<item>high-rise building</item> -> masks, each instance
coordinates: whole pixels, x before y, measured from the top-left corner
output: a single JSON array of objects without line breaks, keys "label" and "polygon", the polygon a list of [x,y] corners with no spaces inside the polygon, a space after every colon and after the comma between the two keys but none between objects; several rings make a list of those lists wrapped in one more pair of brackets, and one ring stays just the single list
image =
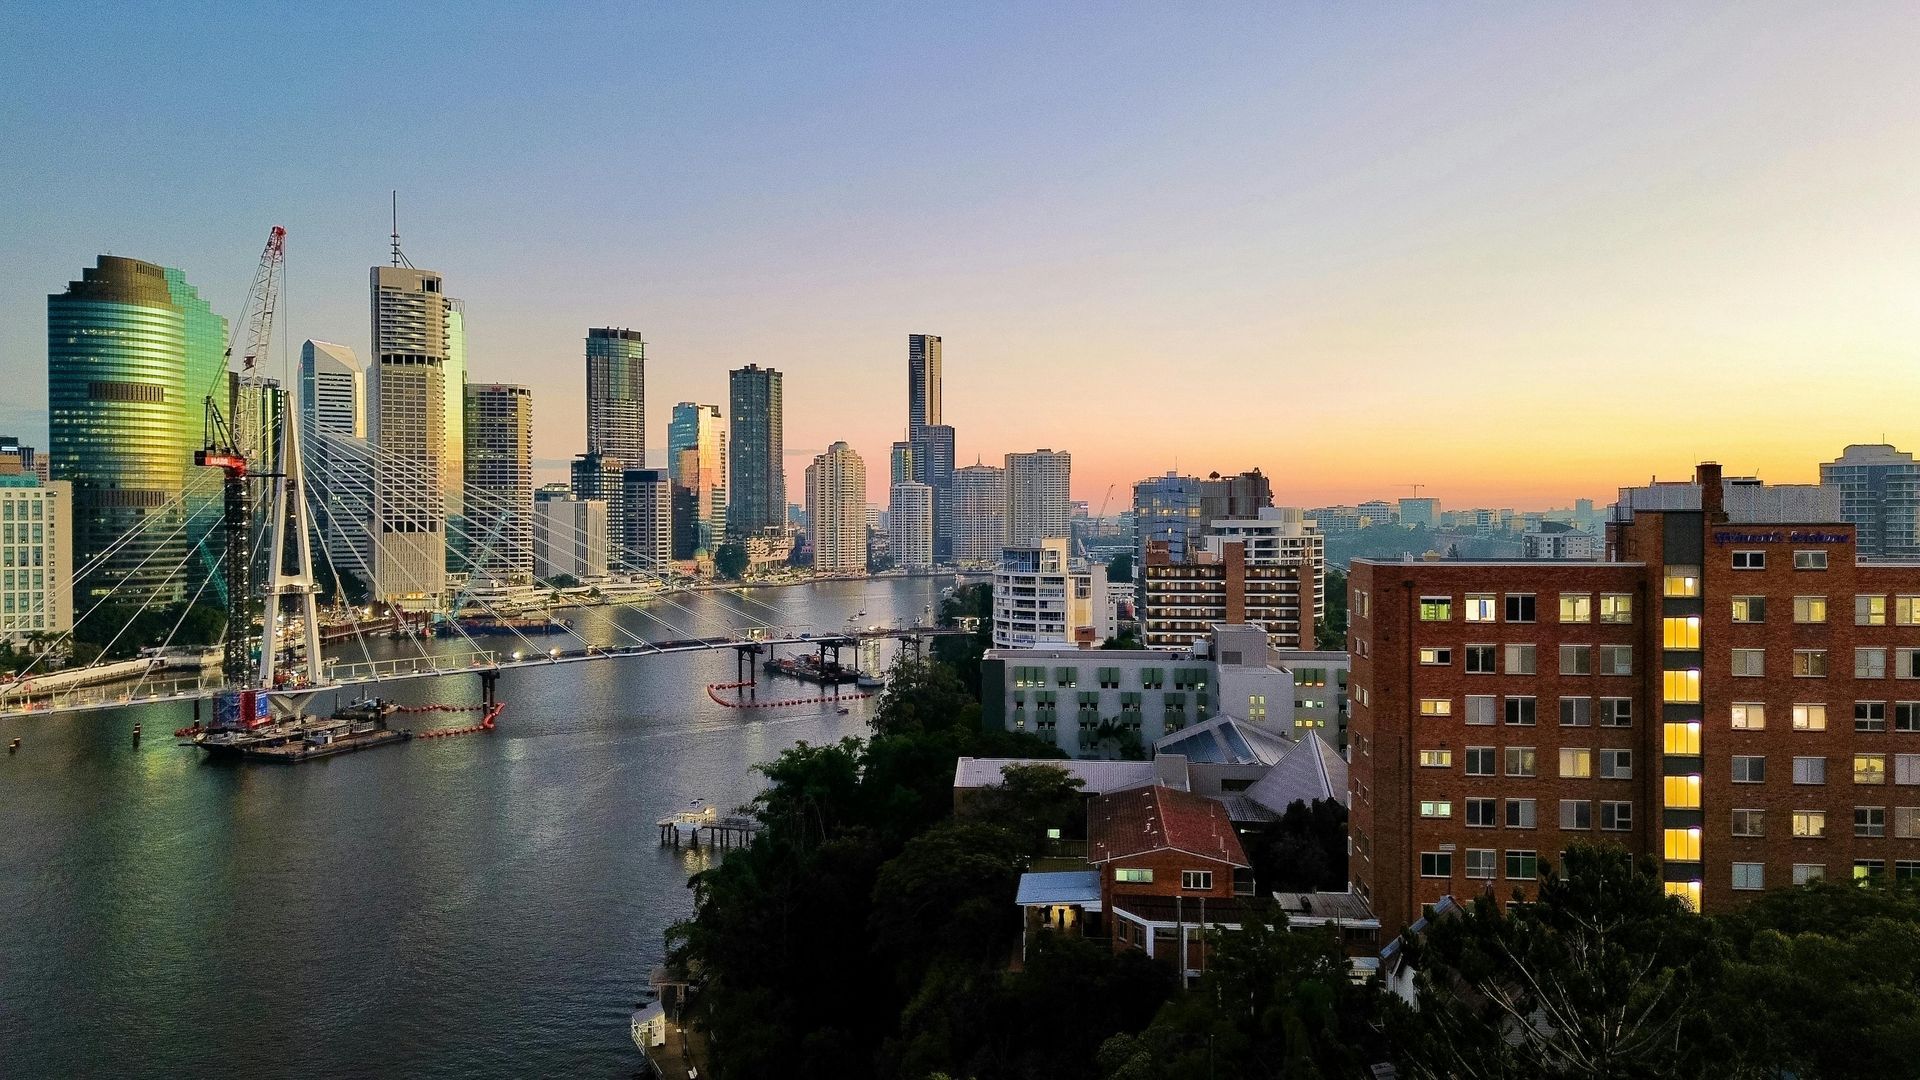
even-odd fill
[{"label": "high-rise building", "polygon": [[623,552],[628,570],[648,578],[665,579],[672,573],[672,481],[665,469],[627,469],[622,476],[623,518],[624,539]]},{"label": "high-rise building", "polygon": [[1217,623],[1255,625],[1264,628],[1277,649],[1312,649],[1316,626],[1325,616],[1324,576],[1325,570],[1324,539],[1299,509],[1266,507],[1254,518],[1214,520],[1199,550],[1174,563],[1165,540],[1151,541],[1141,573],[1140,605],[1143,642],[1153,649],[1187,650]]},{"label": "high-rise building", "polygon": [[[1435,498],[1400,498],[1398,502],[1399,524],[1409,528],[1436,528],[1439,522],[1439,500]],[[1592,500],[1587,500],[1590,509]]]},{"label": "high-rise building", "polygon": [[1858,556],[1877,559],[1920,559],[1920,466],[1912,455],[1885,444],[1857,444],[1847,446],[1838,459],[1820,465],[1820,484],[1839,489],[1842,518],[1856,527]]},{"label": "high-rise building", "polygon": [[19,475],[34,476],[44,483],[50,480],[49,462],[45,452],[37,452],[34,447],[22,444],[16,436],[0,436],[0,475]]},{"label": "high-rise building", "polygon": [[587,401],[587,450],[621,460],[631,468],[644,468],[646,439],[644,381],[645,344],[639,331],[619,328],[591,328],[586,339]]},{"label": "high-rise building", "polygon": [[[225,357],[227,326],[177,271],[130,258],[103,256],[64,292],[48,296],[49,475],[72,486],[72,555],[77,565],[94,567],[83,580],[73,582],[75,606],[111,592],[126,603],[175,602],[193,594],[196,582],[217,569],[218,546],[200,543],[219,524],[219,485],[200,482],[194,495],[186,495],[194,450],[203,444],[205,403],[210,396],[231,412]],[[108,553],[117,539],[142,527],[139,538]]]},{"label": "high-rise building", "polygon": [[412,610],[438,607],[445,591],[449,508],[448,371],[449,355],[448,324],[452,306],[447,303],[439,273],[400,266],[374,266],[370,272],[373,340],[368,437],[375,457],[373,495],[374,595]]},{"label": "high-rise building", "polygon": [[512,580],[526,579],[533,571],[532,401],[528,387],[502,384],[468,384],[465,393],[465,491],[474,512],[468,515],[468,552],[474,573]]},{"label": "high-rise building", "polygon": [[534,573],[542,582],[563,576],[581,580],[605,577],[608,573],[608,526],[605,500],[581,499],[567,491],[543,489],[535,493],[533,528]]},{"label": "high-rise building", "polygon": [[889,519],[889,548],[895,567],[911,570],[927,569],[933,565],[933,491],[928,485],[907,480],[894,483],[891,488]]},{"label": "high-rise building", "polygon": [[730,372],[729,417],[730,434],[727,527],[737,537],[785,530],[787,522],[787,501],[784,471],[783,404],[783,373],[753,364]]},{"label": "high-rise building", "polygon": [[308,339],[301,350],[300,393],[303,447],[310,483],[318,561],[330,565],[339,573],[365,578],[375,561],[369,530],[372,514],[372,460],[368,440],[368,368],[348,346]]},{"label": "high-rise building", "polygon": [[608,550],[607,557],[609,570],[617,572],[631,565],[625,547],[628,537],[625,509],[625,482],[626,464],[619,459],[593,452],[576,456],[571,465],[571,491],[575,498],[598,501],[604,504],[607,523]]},{"label": "high-rise building", "polygon": [[1854,526],[1840,520],[1840,498],[1828,487],[1759,485],[1706,463],[1693,481],[1623,489],[1607,534],[1608,558],[1598,562],[1354,560],[1350,574],[1352,878],[1390,936],[1442,895],[1533,898],[1541,868],[1579,836],[1597,836],[1659,861],[1668,892],[1709,913],[1733,909],[1767,888],[1812,880],[1899,876],[1920,864],[1920,809],[1897,806],[1920,780],[1920,756],[1907,741],[1920,731],[1920,703],[1902,701],[1902,679],[1920,677],[1920,566],[1856,558]]},{"label": "high-rise building", "polygon": [[942,424],[942,341],[938,335],[910,334],[908,364],[908,434],[910,440],[919,440],[925,428]]},{"label": "high-rise building", "polygon": [[0,562],[7,568],[0,576],[0,640],[18,645],[33,634],[62,634],[71,629],[74,617],[72,593],[73,556],[71,528],[72,488],[67,481],[43,482],[31,472],[0,475],[0,521],[5,521],[0,536]]},{"label": "high-rise building", "polygon": [[1107,597],[1104,567],[1075,566],[1070,559],[1070,538],[1048,537],[1031,546],[1008,546],[992,579],[993,645],[1000,649],[1089,648],[1097,646],[1115,634],[1113,608]]},{"label": "high-rise building", "polygon": [[676,514],[676,537],[684,533],[685,544],[676,538],[675,558],[692,558],[715,549],[726,535],[728,489],[727,436],[720,407],[681,401],[674,406],[669,430],[668,465],[675,485],[688,491],[686,529],[680,529],[680,515]]},{"label": "high-rise building", "polygon": [[934,561],[944,563],[953,560],[953,481],[955,465],[955,430],[942,422],[942,363],[941,340],[937,335],[910,334],[908,357],[908,411],[907,440],[895,444],[892,481],[910,480],[928,485],[932,490],[934,509]]},{"label": "high-rise building", "polygon": [[1012,548],[1037,548],[1045,538],[1071,538],[1071,501],[1070,497],[1071,457],[1069,453],[1042,449],[1033,452],[1009,453],[1005,456],[1006,507],[1005,511],[1006,533],[1005,546]]},{"label": "high-rise building", "polygon": [[1170,473],[1134,483],[1134,517],[1136,536],[1136,564],[1144,567],[1149,543],[1164,542],[1169,561],[1174,564],[1186,563],[1192,553],[1199,551],[1212,522],[1221,519],[1246,519],[1258,517],[1261,511],[1272,506],[1271,482],[1258,468],[1230,476],[1213,473],[1205,478]]},{"label": "high-rise building", "polygon": [[1005,473],[1002,468],[977,464],[956,470],[954,474],[952,519],[954,540],[951,558],[956,564],[982,566],[997,563],[1004,545],[1006,534],[1005,516],[1006,508]]},{"label": "high-rise building", "polygon": [[314,432],[321,432],[351,438],[365,438],[367,434],[367,367],[348,346],[310,339],[302,345],[300,375],[303,435],[307,435],[305,451],[312,456]]},{"label": "high-rise building", "polygon": [[823,453],[815,457],[806,472],[808,517],[815,572],[820,573],[864,573],[867,567],[867,539],[865,521],[867,481],[864,460],[844,442],[835,442]]}]

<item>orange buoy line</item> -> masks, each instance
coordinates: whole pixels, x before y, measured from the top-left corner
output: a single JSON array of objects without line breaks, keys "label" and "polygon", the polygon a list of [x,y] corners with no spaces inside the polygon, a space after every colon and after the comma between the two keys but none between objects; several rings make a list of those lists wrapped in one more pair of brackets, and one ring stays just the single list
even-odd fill
[{"label": "orange buoy line", "polygon": [[[421,739],[438,738],[492,731],[496,728],[496,720],[505,707],[505,703],[495,703],[478,724],[460,728],[442,729],[418,733],[414,737]],[[465,708],[447,707],[447,711],[473,711]],[[434,711],[433,707],[415,708],[410,711]]]},{"label": "orange buoy line", "polygon": [[710,698],[720,705],[730,708],[764,708],[849,701],[871,698],[874,694],[867,692],[860,692],[760,702],[744,702],[722,698],[718,691],[726,689],[735,689],[750,684],[742,682],[709,684],[707,688]]}]

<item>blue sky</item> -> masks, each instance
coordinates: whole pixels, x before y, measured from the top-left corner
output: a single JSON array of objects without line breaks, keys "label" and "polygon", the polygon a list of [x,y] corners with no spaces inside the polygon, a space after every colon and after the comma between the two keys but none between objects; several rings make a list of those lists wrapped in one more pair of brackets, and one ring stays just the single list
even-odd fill
[{"label": "blue sky", "polygon": [[0,4],[0,361],[0,428],[38,437],[44,426],[44,299],[105,250],[182,267],[221,313],[236,317],[268,226],[290,231],[281,340],[327,337],[366,350],[366,267],[385,259],[389,190],[400,189],[403,243],[414,264],[439,270],[468,307],[470,378],[532,385],[539,457],[561,461],[582,443],[581,340],[588,325],[637,326],[650,340],[650,440],[659,445],[673,400],[723,401],[726,368],[754,361],[787,371],[791,490],[807,453],[844,438],[866,457],[879,498],[888,443],[904,424],[904,336],[920,330],[946,337],[948,413],[964,460],[1042,446],[1074,450],[1080,498],[1159,470],[1266,468],[1301,503],[1393,495],[1418,480],[1451,505],[1562,503],[1711,457],[1793,481],[1852,440],[1920,441],[1902,412],[1858,400],[1858,379],[1877,384],[1882,401],[1913,392],[1920,147],[1919,22],[1902,6],[1292,6],[570,5],[548,10],[490,5],[35,5]]}]

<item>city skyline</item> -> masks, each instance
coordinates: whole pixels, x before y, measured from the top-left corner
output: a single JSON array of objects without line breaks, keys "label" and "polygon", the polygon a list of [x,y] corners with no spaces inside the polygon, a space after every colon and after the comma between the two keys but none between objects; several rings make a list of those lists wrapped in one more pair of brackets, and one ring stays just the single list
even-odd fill
[{"label": "city skyline", "polygon": [[[1920,389],[1909,355],[1920,317],[1902,297],[1920,271],[1919,220],[1900,182],[1920,150],[1893,138],[1920,98],[1901,70],[1917,30],[1893,8],[1800,12],[1784,21],[1751,10],[1486,13],[1285,11],[1091,20],[1071,13],[894,13],[880,20],[781,13],[727,32],[741,55],[775,58],[721,93],[711,65],[720,26],[700,13],[561,13],[535,27],[504,13],[396,26],[379,41],[344,15],[247,13],[190,32],[156,11],[8,12],[12,48],[3,176],[21,208],[0,225],[0,370],[23,391],[0,412],[0,429],[45,440],[42,299],[105,251],[181,268],[223,317],[238,315],[261,229],[289,228],[289,272],[272,374],[309,336],[367,351],[358,275],[384,258],[389,189],[400,189],[400,232],[415,263],[445,274],[468,304],[471,381],[527,381],[539,403],[538,477],[552,480],[586,442],[576,356],[582,328],[612,323],[641,327],[656,347],[655,401],[717,401],[728,369],[756,361],[789,373],[789,476],[837,437],[877,462],[898,433],[901,333],[939,333],[954,362],[942,402],[961,463],[1041,443],[1073,450],[1077,500],[1163,472],[1267,470],[1279,502],[1306,506],[1403,495],[1414,481],[1450,505],[1564,506],[1706,455],[1779,482],[1803,482],[1848,443],[1920,444],[1920,432],[1837,406],[1845,384],[1874,383],[1890,398]],[[1127,423],[1149,378],[1234,389],[1251,372],[1277,390],[1328,385],[1310,372],[1358,370],[1378,378],[1367,408],[1295,410],[1284,440],[1262,422],[1265,394],[1157,395],[1159,446]],[[447,92],[449,125],[470,134],[421,162],[384,153],[406,122],[354,87],[386,70],[396,51]],[[631,38],[653,90],[600,82],[579,64],[528,98],[468,62],[508,41],[532,65],[608,34]],[[85,71],[137,70],[155,92],[111,102],[80,92]],[[239,93],[234,57],[272,44],[277,95]],[[1040,379],[1073,389],[1080,416],[1014,390]],[[251,154],[229,154],[216,133],[263,131]],[[644,194],[612,179],[640,160],[654,179]],[[52,117],[102,133],[81,144],[57,135]],[[581,172],[567,150],[591,145],[605,168]],[[1036,56],[1056,64],[1036,109]],[[749,151],[764,156],[751,184],[735,175]],[[1574,373],[1585,380],[1577,409],[1562,389]],[[1718,390],[1737,377],[1742,408]],[[1141,142],[1171,150],[1139,161]]]}]

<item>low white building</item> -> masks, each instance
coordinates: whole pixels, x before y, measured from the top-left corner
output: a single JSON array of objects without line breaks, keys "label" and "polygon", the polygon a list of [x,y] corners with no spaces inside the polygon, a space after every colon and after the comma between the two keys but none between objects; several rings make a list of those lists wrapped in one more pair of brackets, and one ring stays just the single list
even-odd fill
[{"label": "low white building", "polygon": [[1105,567],[1075,566],[1069,556],[1069,541],[1064,538],[1046,538],[1034,547],[1006,547],[993,578],[993,642],[996,649],[1037,649],[1097,646],[1115,634],[1113,609],[1107,595]]}]

